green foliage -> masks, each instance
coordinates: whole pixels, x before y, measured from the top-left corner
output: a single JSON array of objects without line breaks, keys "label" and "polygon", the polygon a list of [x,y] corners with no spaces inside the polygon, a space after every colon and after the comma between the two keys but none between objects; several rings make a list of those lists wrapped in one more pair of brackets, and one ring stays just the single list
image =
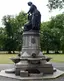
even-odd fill
[{"label": "green foliage", "polygon": [[49,27],[49,22],[45,22],[41,24],[40,36],[41,40],[41,49],[44,50],[48,50],[50,46],[50,42],[51,40],[50,39],[51,35]]},{"label": "green foliage", "polygon": [[[53,23],[53,29],[54,27],[56,31],[55,33],[56,35],[56,38],[58,38],[59,44],[62,46],[60,46],[62,51],[62,48],[64,51],[64,14],[60,14],[60,15],[55,16],[57,17],[51,18],[51,23]],[[53,22],[53,21],[54,21],[55,22]]]},{"label": "green foliage", "polygon": [[10,54],[12,50],[14,53],[14,50],[20,50],[21,46],[20,46],[22,43],[22,37],[23,27],[24,25],[27,21],[27,14],[26,16],[24,12],[20,12],[19,15],[15,16],[15,17],[10,15],[4,16],[2,20],[3,20],[3,24],[5,25],[6,36],[7,34],[5,41],[5,50],[7,50],[9,51]]},{"label": "green foliage", "polygon": [[58,8],[61,9],[64,7],[64,0],[48,0],[48,5],[47,5],[50,10]]},{"label": "green foliage", "polygon": [[[8,15],[3,17],[3,23],[5,26],[5,28],[0,28],[0,50],[3,49],[4,50],[8,50],[9,53],[11,53],[11,51],[15,52],[13,51],[18,50],[20,51],[22,46],[22,39],[23,27],[24,25],[27,21],[27,14],[23,13],[25,12],[20,12],[17,16],[13,17],[15,16]],[[51,20],[46,22],[41,23],[40,33],[40,37],[41,43],[40,41],[41,45],[41,50],[46,50],[48,54],[49,52],[49,50],[54,50],[57,54],[59,50],[62,50],[64,53],[64,14],[60,14],[54,17],[51,17]]]},{"label": "green foliage", "polygon": [[5,28],[0,28],[0,50],[3,50],[4,48],[4,47],[6,36]]},{"label": "green foliage", "polygon": [[41,36],[41,45],[42,49],[41,47],[42,50],[47,50],[47,54],[49,51],[50,50],[55,50],[56,53],[58,53],[58,50],[63,50],[64,52],[64,14],[60,14],[60,15],[55,16],[57,17],[52,17],[50,21],[46,22],[43,22],[41,25],[40,38]]}]

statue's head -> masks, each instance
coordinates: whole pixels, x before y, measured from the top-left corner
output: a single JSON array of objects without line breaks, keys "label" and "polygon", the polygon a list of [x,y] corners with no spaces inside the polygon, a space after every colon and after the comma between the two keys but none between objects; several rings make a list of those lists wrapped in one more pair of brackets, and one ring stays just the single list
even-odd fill
[{"label": "statue's head", "polygon": [[31,6],[32,4],[32,2],[28,2],[28,5]]}]

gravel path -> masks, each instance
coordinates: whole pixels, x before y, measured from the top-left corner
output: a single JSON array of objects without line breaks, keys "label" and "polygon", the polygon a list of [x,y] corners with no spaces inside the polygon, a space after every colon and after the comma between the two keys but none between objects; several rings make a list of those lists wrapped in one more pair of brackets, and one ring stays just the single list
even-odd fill
[{"label": "gravel path", "polygon": [[[64,63],[52,63],[54,67],[63,71],[64,71]],[[0,70],[6,69],[14,67],[14,65],[10,64],[0,64]],[[0,75],[0,81],[28,81],[26,80],[18,80],[9,78],[1,77]],[[62,76],[60,77],[55,79],[43,80],[42,81],[64,81],[64,76]],[[42,80],[33,80],[36,81],[40,81]]]}]

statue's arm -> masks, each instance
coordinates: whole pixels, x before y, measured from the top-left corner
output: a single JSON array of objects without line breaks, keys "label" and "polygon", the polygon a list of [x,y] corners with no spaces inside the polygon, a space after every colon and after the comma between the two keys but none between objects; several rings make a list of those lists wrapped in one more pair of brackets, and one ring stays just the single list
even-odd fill
[{"label": "statue's arm", "polygon": [[29,14],[31,11],[31,7],[27,13]]}]

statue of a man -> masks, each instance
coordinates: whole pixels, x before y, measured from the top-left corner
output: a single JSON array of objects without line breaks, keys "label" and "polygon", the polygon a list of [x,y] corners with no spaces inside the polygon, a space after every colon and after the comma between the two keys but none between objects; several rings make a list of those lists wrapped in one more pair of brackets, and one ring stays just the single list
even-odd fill
[{"label": "statue of a man", "polygon": [[31,2],[28,2],[28,6],[30,6],[30,8],[28,12],[28,21],[29,21],[26,25],[25,23],[24,30],[24,31],[35,30],[39,30],[40,28],[41,19],[41,15],[39,11],[38,11],[36,6]]},{"label": "statue of a man", "polygon": [[28,2],[28,6],[30,6],[30,8],[28,12],[28,14],[31,13],[31,15],[36,8],[37,10],[37,8],[32,2]]}]

